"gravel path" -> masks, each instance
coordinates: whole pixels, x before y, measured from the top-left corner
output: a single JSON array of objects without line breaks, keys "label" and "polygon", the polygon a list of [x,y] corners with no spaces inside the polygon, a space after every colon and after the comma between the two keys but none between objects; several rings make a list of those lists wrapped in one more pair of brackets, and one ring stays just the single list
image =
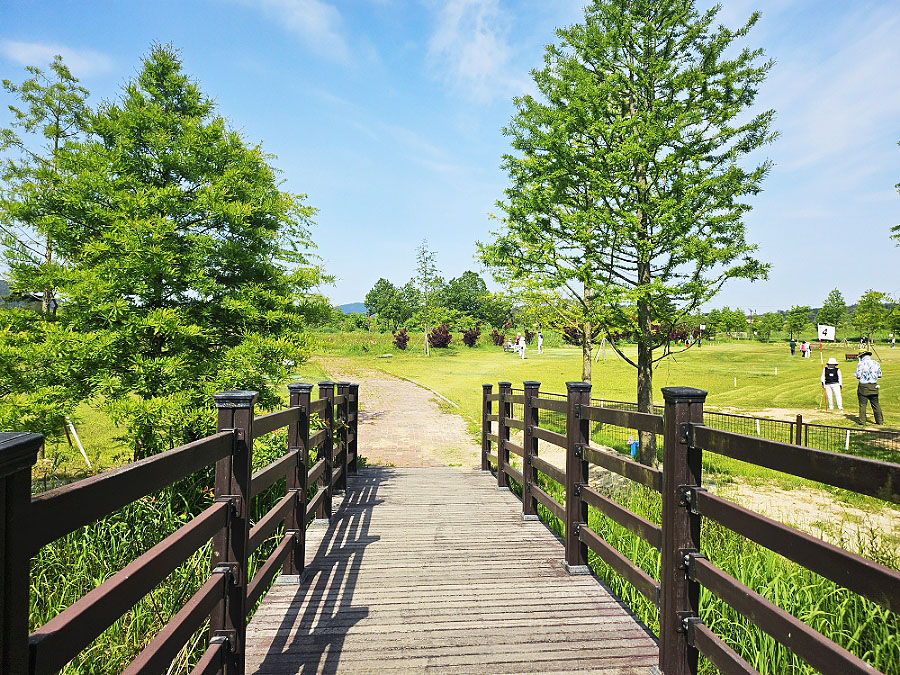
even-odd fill
[{"label": "gravel path", "polygon": [[441,411],[433,393],[414,384],[343,358],[318,358],[318,363],[335,379],[359,383],[360,410],[359,423],[359,450],[370,465],[402,467],[422,467],[455,466],[468,470],[480,466],[480,447],[469,432],[467,423],[461,416]]}]

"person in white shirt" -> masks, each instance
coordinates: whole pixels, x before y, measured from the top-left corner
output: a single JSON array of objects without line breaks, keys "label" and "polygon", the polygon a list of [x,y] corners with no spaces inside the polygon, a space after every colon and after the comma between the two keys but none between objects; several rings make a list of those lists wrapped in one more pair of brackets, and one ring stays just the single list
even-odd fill
[{"label": "person in white shirt", "polygon": [[823,369],[820,380],[825,391],[829,411],[834,410],[834,404],[836,401],[839,412],[843,412],[841,391],[842,387],[842,375],[836,359],[832,357],[828,359],[827,363]]},{"label": "person in white shirt", "polygon": [[525,359],[526,341],[523,335],[519,335],[517,342],[521,359],[523,360]]},{"label": "person in white shirt", "polygon": [[541,354],[543,353],[543,336],[541,331],[539,330],[537,338],[538,338],[538,353]]}]

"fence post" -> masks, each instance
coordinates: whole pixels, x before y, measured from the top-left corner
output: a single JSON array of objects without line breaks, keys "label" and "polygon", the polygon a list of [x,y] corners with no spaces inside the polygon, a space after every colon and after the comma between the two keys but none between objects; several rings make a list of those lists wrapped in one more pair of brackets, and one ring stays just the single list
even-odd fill
[{"label": "fence post", "polygon": [[227,566],[231,568],[231,580],[224,597],[210,617],[210,637],[223,636],[229,640],[229,650],[224,671],[226,675],[242,675],[244,671],[248,542],[249,528],[249,508],[252,448],[252,427],[257,391],[228,391],[213,395],[218,412],[217,431],[234,430],[233,453],[217,462],[215,476],[215,497],[217,501],[230,501],[232,505],[231,515],[224,529],[213,538],[212,567]]},{"label": "fence post", "polygon": [[30,603],[30,557],[32,553],[28,523],[31,504],[31,490],[32,468],[43,445],[43,436],[39,434],[0,432],[0,673],[30,673],[28,638]]},{"label": "fence post", "polygon": [[589,574],[587,547],[579,538],[580,525],[588,523],[588,506],[581,498],[581,486],[588,484],[588,464],[584,457],[584,448],[590,443],[590,427],[589,420],[581,417],[580,408],[590,404],[591,383],[583,382],[567,382],[566,469],[565,498],[565,558],[563,565],[569,574]]},{"label": "fence post", "polygon": [[488,437],[491,430],[491,423],[488,419],[492,412],[492,402],[486,398],[492,393],[493,384],[483,384],[482,417],[482,449],[481,468],[482,472],[490,472],[491,468],[490,464],[489,455],[491,447]]},{"label": "fence post", "polygon": [[338,397],[343,397],[342,401],[337,407],[338,434],[339,436],[341,476],[335,487],[336,490],[342,491],[346,491],[347,481],[347,475],[349,467],[348,436],[349,388],[351,383],[347,382],[337,382],[337,393]]},{"label": "fence post", "polygon": [[523,408],[524,431],[523,444],[524,453],[523,462],[523,493],[522,497],[523,509],[523,519],[528,520],[537,520],[536,500],[532,497],[532,486],[538,482],[538,472],[533,468],[532,458],[538,454],[538,440],[533,433],[534,427],[539,426],[539,410],[532,401],[539,396],[540,381],[524,381],[523,385],[525,400]]},{"label": "fence post", "polygon": [[802,414],[798,414],[796,417],[796,434],[795,445],[803,445],[802,439],[803,439],[802,433],[803,429],[803,421]]},{"label": "fence post", "polygon": [[291,553],[283,563],[282,575],[299,576],[303,574],[305,563],[305,543],[308,463],[309,419],[309,409],[312,384],[292,382],[288,384],[290,406],[301,410],[298,422],[289,426],[288,431],[289,451],[297,450],[297,458],[292,470],[288,472],[286,487],[288,492],[295,491],[294,509],[285,517],[285,532],[296,531],[295,542]]},{"label": "fence post", "polygon": [[687,579],[684,562],[684,551],[700,549],[700,516],[692,513],[684,499],[682,486],[701,486],[702,450],[689,446],[688,437],[682,435],[683,424],[703,424],[703,407],[707,392],[689,387],[663,387],[662,391],[665,402],[662,510],[662,527],[663,539],[661,567],[660,636],[660,668],[665,675],[694,675],[697,671],[698,651],[688,645],[683,628],[682,617],[699,615],[699,585]]},{"label": "fence post", "polygon": [[326,490],[317,510],[316,518],[320,520],[330,520],[332,513],[332,500],[333,452],[334,408],[333,402],[334,396],[334,382],[324,381],[318,384],[320,399],[327,399],[325,410],[320,414],[326,430],[325,438],[320,446],[319,456],[325,460],[324,473],[318,484]]},{"label": "fence post", "polygon": [[[501,399],[498,406],[499,421],[498,426],[498,459],[497,482],[498,489],[508,487],[507,475],[504,469],[509,463],[510,454],[506,446],[506,442],[510,437],[510,429],[506,424],[506,420],[510,415],[511,409],[511,405],[508,401],[508,397],[511,396],[511,382],[498,382],[498,388]],[[507,400],[503,400],[505,396]]]},{"label": "fence post", "polygon": [[359,405],[358,396],[359,398],[359,384],[349,384],[349,393],[352,399],[349,405],[349,413],[353,418],[350,424],[350,430],[353,439],[349,444],[349,470],[353,473],[358,472],[358,427]]}]

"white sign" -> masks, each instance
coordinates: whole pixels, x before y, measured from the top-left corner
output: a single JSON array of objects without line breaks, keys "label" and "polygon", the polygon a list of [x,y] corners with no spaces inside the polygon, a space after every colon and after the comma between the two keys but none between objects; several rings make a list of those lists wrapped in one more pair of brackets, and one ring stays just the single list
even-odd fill
[{"label": "white sign", "polygon": [[833,341],[835,338],[835,327],[821,324],[817,324],[818,332],[818,338],[821,340],[828,340]]}]

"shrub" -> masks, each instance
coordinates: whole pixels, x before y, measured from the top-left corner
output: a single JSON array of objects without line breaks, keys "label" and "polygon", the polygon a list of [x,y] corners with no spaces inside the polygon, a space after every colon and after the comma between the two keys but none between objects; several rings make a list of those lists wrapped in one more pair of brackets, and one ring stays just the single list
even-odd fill
[{"label": "shrub", "polygon": [[447,348],[452,340],[452,336],[445,324],[442,324],[432,330],[428,337],[428,341],[431,346],[435,348]]},{"label": "shrub", "polygon": [[524,331],[524,335],[526,343],[530,345],[532,341],[536,334],[526,328]]},{"label": "shrub", "polygon": [[493,329],[490,336],[492,340],[494,345],[499,346],[503,346],[505,339],[505,334],[499,333],[497,329]]},{"label": "shrub", "polygon": [[398,349],[402,350],[406,349],[410,338],[407,332],[407,328],[403,328],[398,332],[392,332],[394,336],[394,344]]},{"label": "shrub", "polygon": [[481,333],[480,326],[480,322],[478,322],[474,329],[470,329],[462,331],[463,339],[464,344],[471,348],[474,347]]}]

